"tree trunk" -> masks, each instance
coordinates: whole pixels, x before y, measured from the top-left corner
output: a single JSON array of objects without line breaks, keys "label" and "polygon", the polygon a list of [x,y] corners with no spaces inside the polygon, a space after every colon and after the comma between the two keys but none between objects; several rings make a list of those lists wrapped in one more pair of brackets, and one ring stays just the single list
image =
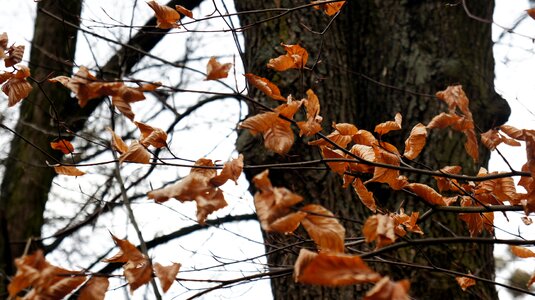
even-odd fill
[{"label": "tree trunk", "polygon": [[[470,106],[478,127],[483,131],[506,122],[510,107],[494,91],[494,66],[490,24],[477,21],[469,17],[461,4],[451,5],[444,1],[378,1],[364,0],[347,2],[330,27],[330,17],[309,7],[266,22],[258,21],[274,16],[276,12],[257,14],[249,13],[240,15],[242,26],[257,24],[245,30],[245,71],[268,78],[277,83],[285,95],[291,94],[298,99],[305,96],[304,91],[311,87],[320,99],[324,132],[331,132],[330,123],[354,123],[359,128],[373,131],[376,124],[392,119],[397,111],[403,115],[403,132],[399,134],[392,133],[385,138],[399,147],[412,127],[419,122],[426,124],[434,116],[447,108],[431,95],[451,84],[461,84],[471,101]],[[352,191],[342,189],[340,177],[330,172],[318,171],[281,171],[271,170],[270,177],[275,186],[286,186],[304,197],[308,203],[319,203],[341,217],[349,238],[359,237],[362,224],[369,214]],[[491,279],[495,278],[492,245],[453,244],[429,247],[413,248],[387,254],[393,258],[472,274]],[[411,296],[417,299],[430,299],[439,295],[441,299],[497,299],[494,285],[479,283],[464,293],[450,275],[426,272],[416,269],[395,267],[384,264],[373,264],[375,269],[396,279],[407,278],[411,280]],[[450,165],[462,165],[464,172],[472,174],[488,163],[489,153],[481,148],[479,164],[474,164],[464,151],[464,135],[446,130],[431,130],[424,153],[416,160],[434,169]],[[245,156],[246,164],[257,164],[299,161],[319,158],[318,150],[307,146],[308,139],[299,139],[287,155],[282,157],[266,150],[260,138],[243,131],[239,136],[237,147]],[[272,278],[272,287],[275,299],[356,299],[362,297],[362,290],[370,287],[354,286],[343,288],[320,288],[295,284],[290,277]],[[267,69],[265,65],[269,59],[281,54],[280,42],[288,44],[298,43],[310,52],[308,68],[316,62],[312,71],[304,70],[302,75],[296,70],[277,73]],[[421,225],[426,237],[438,236],[467,235],[466,227],[455,214],[435,214]],[[403,193],[394,193],[377,186],[374,192],[381,206],[396,212],[402,200],[406,212],[423,211],[422,201]],[[267,1],[235,0],[238,11],[272,8],[278,3],[285,8],[303,5],[303,1]],[[267,257],[271,268],[294,265],[298,248],[286,248]],[[474,0],[466,2],[470,11],[483,19],[492,19],[494,1]],[[270,252],[292,242],[291,237],[269,233],[266,237],[266,250]],[[251,96],[273,107],[273,102],[253,89]],[[429,177],[405,174],[413,181],[432,183]],[[256,107],[250,106],[250,114],[258,113]],[[327,28],[325,34],[317,34]],[[249,179],[255,174],[248,172]]]}]

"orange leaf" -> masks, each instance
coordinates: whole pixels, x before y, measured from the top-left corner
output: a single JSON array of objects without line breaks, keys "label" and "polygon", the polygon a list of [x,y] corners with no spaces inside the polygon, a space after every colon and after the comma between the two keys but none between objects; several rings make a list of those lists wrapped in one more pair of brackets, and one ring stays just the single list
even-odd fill
[{"label": "orange leaf", "polygon": [[4,32],[0,34],[0,58],[1,60],[4,56],[4,51],[6,50],[8,43],[8,36],[6,32]]},{"label": "orange leaf", "polygon": [[174,263],[171,265],[167,266],[163,266],[159,263],[155,263],[153,267],[154,267],[154,272],[160,281],[160,284],[164,293],[168,291],[172,284],[173,284],[181,266],[182,265],[178,263]]},{"label": "orange leaf", "polygon": [[373,212],[375,213],[376,211],[376,205],[374,197],[372,192],[369,192],[365,186],[362,182],[360,178],[355,178],[352,185],[360,200],[363,204]]},{"label": "orange leaf", "polygon": [[372,133],[366,130],[361,129],[356,132],[353,136],[353,143],[369,146],[377,145],[378,143],[377,139],[376,139]]},{"label": "orange leaf", "polygon": [[109,282],[108,278],[104,277],[96,277],[94,276],[86,282],[79,292],[78,300],[104,300],[106,292],[109,286]]},{"label": "orange leaf", "polygon": [[304,212],[296,212],[294,213],[290,213],[273,221],[269,226],[270,231],[278,232],[286,234],[294,232],[298,228],[302,221],[308,214]]},{"label": "orange leaf", "polygon": [[257,88],[261,91],[267,96],[273,99],[282,101],[286,101],[286,98],[283,97],[278,87],[267,79],[253,74],[248,72],[245,76],[250,84],[251,84]]},{"label": "orange leaf", "polygon": [[294,278],[296,282],[308,284],[327,286],[341,286],[366,283],[373,283],[381,280],[381,275],[371,270],[359,256],[353,256],[340,254],[324,253],[315,253],[305,249],[301,249],[294,266]]},{"label": "orange leaf", "polygon": [[412,160],[416,158],[420,153],[424,147],[426,142],[427,134],[426,128],[423,124],[419,123],[413,127],[409,136],[405,142],[404,156],[408,159]]},{"label": "orange leaf", "polygon": [[175,5],[175,9],[180,13],[190,18],[193,18],[193,13],[188,9],[180,5]]},{"label": "orange leaf", "polygon": [[195,199],[197,210],[196,216],[198,221],[201,225],[205,224],[208,215],[218,210],[227,206],[228,204],[225,199],[223,193],[221,189],[215,189],[210,191],[204,195],[200,195]]},{"label": "orange leaf", "polygon": [[162,29],[179,28],[179,25],[175,23],[180,19],[180,14],[175,10],[170,7],[163,5],[158,4],[156,1],[150,1],[146,3],[152,8],[157,19],[157,27]]},{"label": "orange leaf", "polygon": [[394,121],[389,121],[379,124],[376,126],[374,131],[378,133],[380,135],[382,135],[394,130],[401,130],[402,117],[400,113],[396,113]]},{"label": "orange leaf", "polygon": [[112,148],[121,154],[122,154],[128,151],[128,147],[121,137],[116,134],[112,129],[108,127],[107,129],[112,135],[112,139],[111,144]]},{"label": "orange leaf", "polygon": [[527,9],[526,12],[532,19],[535,19],[535,8],[530,8],[532,9]]},{"label": "orange leaf", "polygon": [[455,128],[461,128],[464,120],[464,118],[455,114],[440,113],[440,114],[436,116],[428,123],[427,128],[444,128],[452,126]]},{"label": "orange leaf", "polygon": [[500,125],[500,130],[507,135],[512,138],[517,140],[521,140],[524,141],[525,139],[524,133],[523,130],[521,130],[509,125],[502,125],[501,127]]},{"label": "orange leaf", "polygon": [[308,53],[305,49],[298,45],[289,45],[282,43],[281,44],[287,53],[276,58],[269,60],[267,67],[275,70],[276,71],[285,71],[292,68],[298,69],[302,69],[306,65],[308,58]]},{"label": "orange leaf", "polygon": [[[361,159],[365,160],[369,162],[375,162],[375,152],[373,147],[365,145],[359,144],[354,144],[350,150],[350,152]],[[351,172],[373,173],[375,167],[371,165],[367,165],[363,163],[351,163],[349,164]],[[348,155],[347,155],[347,158],[354,158]]]},{"label": "orange leaf", "polygon": [[423,234],[423,232],[420,227],[416,224],[419,216],[419,212],[412,212],[411,217],[405,214],[403,209],[400,209],[400,214],[391,214],[395,224],[395,233],[399,236],[404,236],[406,233],[405,229],[409,231],[414,233]]},{"label": "orange leaf", "polygon": [[132,121],[134,120],[135,116],[134,112],[132,110],[130,103],[119,97],[112,97],[112,105],[118,109],[120,113],[121,113],[126,117]]},{"label": "orange leaf", "polygon": [[[345,159],[345,157],[342,151],[338,149],[337,150],[333,150],[327,147],[321,147],[322,155],[324,159]],[[327,164],[331,170],[339,174],[339,175],[343,175],[349,164],[350,163],[346,162],[340,161],[342,162],[327,162]]]},{"label": "orange leaf", "polygon": [[228,180],[233,180],[237,185],[237,181],[242,172],[244,164],[243,161],[243,154],[241,154],[236,158],[229,162],[225,163],[223,168],[220,174],[213,177],[210,181],[211,184],[215,186],[220,186],[224,184]]},{"label": "orange leaf", "polygon": [[310,204],[303,207],[301,211],[308,213],[301,223],[306,231],[315,242],[320,252],[332,252],[343,253],[345,248],[344,244],[345,236],[345,229],[338,221],[331,212],[320,205]]},{"label": "orange leaf", "polygon": [[[467,224],[471,237],[476,236],[481,233],[484,229],[488,232],[492,234],[494,232],[494,228],[493,224],[494,220],[494,212],[487,212],[483,213],[463,213],[459,214],[459,218]],[[465,207],[466,206],[471,206],[472,200],[469,196],[463,196],[461,202],[461,206]]]},{"label": "orange leaf", "polygon": [[15,65],[21,62],[24,54],[25,47],[24,45],[21,45],[17,46],[12,46],[7,49],[7,57],[4,59],[5,67],[10,67]]},{"label": "orange leaf", "polygon": [[[386,168],[380,167],[374,167],[374,177],[365,182],[365,184],[371,182],[377,182],[386,183],[392,186],[397,180],[399,176],[399,171],[395,169]],[[393,153],[385,150],[384,147],[373,146],[375,157],[375,162],[396,166],[400,166],[400,158],[395,152]],[[387,145],[385,142],[383,145]],[[396,148],[392,148],[393,151]]]},{"label": "orange leaf", "polygon": [[522,258],[526,258],[535,257],[535,252],[525,247],[517,246],[510,246],[510,250],[512,254],[518,257]]},{"label": "orange leaf", "polygon": [[205,80],[216,80],[218,79],[227,78],[229,70],[232,68],[232,63],[228,63],[222,64],[217,61],[215,57],[211,57],[207,65],[207,76]]},{"label": "orange leaf", "polygon": [[146,124],[140,122],[134,121],[135,125],[140,129],[141,133],[140,142],[143,146],[148,147],[150,144],[156,148],[161,148],[166,146],[167,135],[166,132],[159,128],[155,128]]},{"label": "orange leaf", "polygon": [[455,278],[457,282],[464,292],[467,288],[476,284],[476,282],[473,278],[461,276],[456,276]]},{"label": "orange leaf", "polygon": [[479,152],[478,147],[477,136],[476,138],[475,130],[472,128],[464,131],[467,139],[464,145],[465,149],[472,159],[476,162],[478,161]]},{"label": "orange leaf", "polygon": [[432,188],[424,184],[418,183],[411,183],[407,185],[407,189],[413,192],[421,198],[427,202],[434,205],[449,206],[457,200],[457,197],[445,197],[441,195]]},{"label": "orange leaf", "polygon": [[141,144],[136,140],[134,140],[130,145],[127,150],[127,151],[122,154],[119,158],[119,162],[122,163],[126,161],[127,162],[133,162],[137,163],[148,164],[150,163],[151,155],[143,145]]},{"label": "orange leaf", "polygon": [[62,139],[58,141],[50,143],[52,149],[61,151],[62,153],[67,154],[74,152],[74,148],[70,141]]},{"label": "orange leaf", "polygon": [[321,4],[321,3],[326,1],[314,1],[310,4],[318,3],[318,5],[313,5],[314,9],[319,10],[323,10],[326,15],[331,16],[335,14],[339,11],[340,11],[342,7],[345,3],[347,1],[340,1],[331,3]]},{"label": "orange leaf", "polygon": [[481,141],[484,146],[490,150],[493,150],[502,142],[498,130],[495,129],[491,129],[486,132],[481,134]]},{"label": "orange leaf", "polygon": [[394,223],[393,219],[388,216],[384,215],[377,214],[368,218],[365,223],[362,229],[362,233],[367,243],[376,242],[376,248],[380,248],[387,245],[394,243],[396,238],[394,230]]},{"label": "orange leaf", "polygon": [[102,262],[117,263],[126,263],[129,261],[142,261],[147,259],[145,255],[138,250],[137,247],[132,244],[126,239],[120,239],[110,233],[111,236],[115,243],[120,249],[120,251],[112,257],[107,259],[103,259]]},{"label": "orange leaf", "polygon": [[[457,191],[458,187],[456,186],[457,182],[455,179],[451,179],[443,177],[434,176],[434,178],[437,182],[438,189],[440,192],[452,190],[453,191]],[[458,166],[446,166],[439,170],[440,172],[448,174],[459,174],[462,169],[462,167]]]},{"label": "orange leaf", "polygon": [[32,89],[32,86],[27,82],[26,78],[30,76],[30,72],[28,67],[24,66],[20,66],[16,73],[12,76],[8,76],[7,82],[3,83],[2,90],[8,97],[8,108],[13,106],[28,96]]},{"label": "orange leaf", "polygon": [[[352,124],[346,123],[338,123],[340,124],[333,123],[333,127],[335,130],[326,137],[335,143],[342,148],[346,148],[348,144],[352,141],[353,137],[358,131],[357,127]],[[309,142],[309,145],[325,146],[331,148],[335,147],[323,139],[313,141]]]},{"label": "orange leaf", "polygon": [[454,86],[448,86],[446,90],[437,92],[436,94],[437,98],[445,102],[448,106],[450,113],[454,114],[457,107],[468,119],[472,119],[472,115],[469,108],[469,101],[461,85],[456,85]]},{"label": "orange leaf", "polygon": [[323,117],[319,116],[320,108],[319,99],[310,88],[307,92],[307,99],[303,100],[306,108],[307,114],[307,122],[297,122],[297,124],[300,129],[300,136],[304,135],[309,136],[314,135],[322,130],[321,123]]},{"label": "orange leaf", "polygon": [[54,169],[57,174],[71,176],[81,176],[86,174],[86,173],[73,166],[54,166]]},{"label": "orange leaf", "polygon": [[363,300],[408,300],[412,298],[408,294],[410,287],[410,281],[406,279],[399,281],[394,282],[390,280],[388,276],[384,276],[379,282],[378,281],[372,289],[367,292]]},{"label": "orange leaf", "polygon": [[124,275],[128,282],[130,286],[130,292],[131,294],[138,288],[143,285],[147,284],[152,278],[152,269],[150,261],[147,259],[140,261],[130,261],[123,265]]}]

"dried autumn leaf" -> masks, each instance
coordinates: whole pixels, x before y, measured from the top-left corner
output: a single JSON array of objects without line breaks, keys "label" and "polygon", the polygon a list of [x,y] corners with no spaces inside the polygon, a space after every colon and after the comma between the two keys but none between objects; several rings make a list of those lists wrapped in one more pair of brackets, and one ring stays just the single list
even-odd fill
[{"label": "dried autumn leaf", "polygon": [[304,212],[296,212],[294,213],[290,213],[273,221],[271,224],[269,224],[270,231],[285,233],[285,234],[294,232],[299,226],[301,222],[308,214]]},{"label": "dried autumn leaf", "polygon": [[376,205],[374,197],[372,192],[368,191],[364,184],[362,182],[360,178],[355,178],[352,185],[357,195],[362,203],[374,213],[376,212]]},{"label": "dried autumn leaf", "polygon": [[334,214],[322,206],[321,205],[309,204],[300,209],[308,214],[306,216],[301,222],[301,223],[309,235],[315,242],[320,252],[328,252],[343,253],[345,248],[344,244],[345,236],[345,229],[334,216]]},{"label": "dried autumn leaf", "polygon": [[[392,149],[385,149],[386,143],[383,143],[383,147],[373,146],[374,154],[375,158],[375,162],[395,166],[400,166],[400,161],[399,154],[395,152],[386,151],[389,150],[397,151],[394,146],[388,147]],[[366,184],[370,182],[377,182],[386,183],[392,186],[396,183],[399,176],[399,170],[388,168],[375,166],[373,178],[369,179],[364,183]]]},{"label": "dried autumn leaf", "polygon": [[399,281],[391,281],[389,277],[385,276],[378,282],[375,285],[372,289],[367,292],[363,300],[407,300],[411,299],[408,293],[410,286],[410,281],[406,279]]},{"label": "dried autumn leaf", "polygon": [[404,156],[408,159],[412,160],[416,158],[420,153],[426,144],[427,132],[426,128],[423,124],[419,123],[413,127],[409,136],[405,142]]},{"label": "dried autumn leaf", "polygon": [[20,45],[18,46],[12,46],[7,49],[7,57],[4,58],[5,67],[11,67],[21,62],[24,54],[25,49],[25,45]]},{"label": "dried autumn leaf", "polygon": [[62,139],[62,140],[57,141],[55,142],[51,142],[50,145],[52,149],[61,151],[64,154],[68,154],[74,152],[74,148],[70,141]]},{"label": "dried autumn leaf", "polygon": [[119,161],[122,165],[123,162],[133,162],[137,163],[148,164],[150,163],[151,155],[145,147],[136,140],[135,140],[133,141],[132,141],[126,152],[122,153],[119,158]]},{"label": "dried autumn leaf", "polygon": [[207,64],[207,76],[204,80],[215,80],[225,78],[227,78],[229,70],[232,68],[232,63],[228,63],[222,64],[217,61],[215,57],[211,57]]},{"label": "dried autumn leaf", "polygon": [[172,284],[173,284],[181,266],[182,265],[178,263],[174,263],[168,266],[164,266],[158,263],[155,263],[153,267],[154,267],[154,272],[160,281],[160,284],[164,293],[168,291]]},{"label": "dried autumn leaf", "polygon": [[154,12],[157,19],[157,27],[163,29],[179,28],[179,25],[175,23],[180,19],[180,14],[176,10],[164,5],[160,5],[155,1],[150,1],[146,3],[151,7]]},{"label": "dried autumn leaf", "polygon": [[476,162],[478,161],[479,154],[477,138],[475,132],[476,131],[472,128],[464,131],[467,139],[464,145],[465,149],[472,159]]},{"label": "dried autumn leaf", "polygon": [[522,258],[526,258],[535,257],[535,252],[525,247],[517,246],[510,246],[510,250],[512,254],[518,257]]},{"label": "dried autumn leaf", "polygon": [[[457,191],[458,189],[458,185],[457,180],[444,177],[433,176],[435,177],[433,177],[437,182],[438,189],[440,192],[452,190],[453,191]],[[458,166],[448,166],[441,168],[439,171],[446,174],[459,174],[462,169],[462,167]]]},{"label": "dried autumn leaf", "polygon": [[287,53],[276,58],[269,60],[267,67],[275,70],[276,71],[285,71],[293,68],[298,69],[302,69],[306,65],[308,58],[308,53],[305,49],[298,45],[292,45],[281,43],[281,44]]},{"label": "dried autumn leaf", "polygon": [[508,136],[514,139],[523,141],[525,140],[524,133],[523,131],[512,126],[508,125],[501,125],[500,128],[500,130]]},{"label": "dried autumn leaf", "polygon": [[464,121],[464,118],[455,114],[441,113],[440,114],[436,116],[428,123],[427,128],[431,129],[434,128],[438,128],[442,129],[451,126],[455,128],[462,128],[462,125]]},{"label": "dried autumn leaf", "polygon": [[486,132],[481,134],[481,141],[484,146],[490,150],[494,150],[501,142],[501,138],[499,134],[499,131],[495,129],[490,129]]},{"label": "dried autumn leaf", "polygon": [[[356,156],[360,159],[370,162],[375,162],[375,152],[373,147],[365,145],[359,144],[354,144],[350,150],[351,153]],[[349,164],[351,172],[374,173],[374,166],[361,163],[351,163]],[[346,158],[355,158],[348,155],[347,154]]]},{"label": "dried autumn leaf", "polygon": [[[470,234],[473,237],[479,235],[484,229],[488,232],[492,234],[494,231],[494,224],[493,226],[494,218],[494,212],[486,212],[484,213],[463,213],[459,214],[459,218],[467,224]],[[468,196],[463,196],[461,202],[461,207],[472,206],[472,199]]]},{"label": "dried autumn leaf", "polygon": [[304,99],[304,104],[306,108],[307,114],[307,121],[305,122],[301,121],[296,123],[300,129],[300,136],[310,136],[316,134],[322,130],[321,123],[323,117],[319,116],[320,108],[319,99],[310,88],[307,92],[307,99]]},{"label": "dried autumn leaf", "polygon": [[318,5],[313,5],[314,9],[319,10],[323,10],[326,15],[331,16],[339,12],[345,3],[347,1],[341,1],[330,3],[321,3],[326,1],[314,1],[310,4],[318,3]]},{"label": "dried autumn leaf", "polygon": [[[353,137],[357,132],[358,130],[356,126],[352,124],[346,123],[338,123],[340,124],[333,123],[333,127],[335,130],[326,137],[342,148],[346,148],[348,144],[352,141]],[[309,145],[324,146],[331,148],[335,147],[323,139],[313,141],[309,142]]]},{"label": "dried autumn leaf", "polygon": [[7,82],[3,83],[2,90],[8,97],[8,108],[13,106],[28,96],[32,89],[32,86],[27,82],[26,78],[30,76],[30,71],[28,67],[24,66],[20,66],[16,73],[13,75],[8,77]]},{"label": "dried autumn leaf", "polygon": [[134,120],[135,116],[135,115],[130,104],[119,97],[112,97],[112,105],[119,110],[119,112],[132,121]]},{"label": "dried autumn leaf", "polygon": [[137,289],[141,286],[147,284],[152,278],[152,269],[150,261],[147,259],[140,261],[130,261],[123,265],[124,275],[128,282],[130,287],[130,292],[131,294]]},{"label": "dried autumn leaf", "polygon": [[116,134],[112,129],[108,127],[107,129],[112,135],[112,139],[111,144],[112,148],[122,154],[128,151],[128,147],[121,137]]},{"label": "dried autumn leaf", "polygon": [[6,50],[8,43],[8,36],[6,32],[4,32],[0,34],[0,58],[1,60],[4,56],[4,51]]},{"label": "dried autumn leaf", "polygon": [[376,248],[380,248],[387,245],[394,243],[396,238],[394,229],[395,225],[393,219],[388,216],[384,215],[377,214],[369,217],[366,221],[362,229],[362,233],[367,243],[376,242]]},{"label": "dried autumn leaf", "polygon": [[183,6],[179,5],[175,5],[175,9],[180,13],[190,18],[193,18],[193,14],[191,10],[188,9]]},{"label": "dried autumn leaf", "polygon": [[530,8],[532,9],[527,9],[526,12],[532,19],[535,19],[535,8]]},{"label": "dried autumn leaf", "polygon": [[161,148],[167,145],[166,139],[167,141],[167,133],[160,128],[156,128],[140,122],[135,121],[134,124],[140,129],[141,133],[140,142],[143,146],[147,147],[151,145],[156,148]]},{"label": "dried autumn leaf", "polygon": [[109,286],[109,282],[108,278],[104,277],[96,277],[94,276],[86,282],[82,288],[80,289],[79,294],[78,300],[104,300],[106,292]]},{"label": "dried autumn leaf", "polygon": [[[322,155],[323,159],[345,159],[344,153],[340,150],[339,149],[333,150],[327,147],[321,147]],[[331,170],[339,174],[340,175],[344,174],[344,173],[347,168],[349,164],[348,162],[341,161],[339,162],[327,162],[327,164]]]},{"label": "dried autumn leaf", "polygon": [[419,216],[419,212],[412,212],[410,217],[405,214],[403,209],[400,209],[400,212],[397,214],[392,214],[390,215],[394,221],[395,227],[395,232],[397,236],[402,237],[406,235],[406,230],[420,234],[424,234],[420,227],[416,224]]},{"label": "dried autumn leaf", "polygon": [[103,89],[103,82],[99,82],[95,76],[90,73],[88,69],[84,66],[80,66],[79,71],[70,78],[65,76],[59,76],[49,79],[49,82],[59,82],[74,93],[78,100],[80,107],[84,107],[88,102],[90,100],[107,95]]},{"label": "dried autumn leaf", "polygon": [[54,169],[57,174],[71,176],[81,176],[86,174],[86,173],[73,166],[65,166],[57,165],[59,166],[54,166]]},{"label": "dried autumn leaf", "polygon": [[353,136],[353,141],[356,145],[357,144],[369,146],[377,145],[379,143],[378,142],[374,135],[370,132],[366,130],[360,129]]},{"label": "dried autumn leaf", "polygon": [[147,259],[145,255],[138,250],[136,246],[135,246],[126,239],[120,239],[114,235],[110,233],[111,236],[115,243],[120,249],[120,251],[112,257],[107,259],[103,259],[102,261],[112,263],[126,263],[129,261],[141,261]]},{"label": "dried autumn leaf", "polygon": [[237,181],[243,170],[244,165],[243,160],[244,158],[242,153],[236,158],[229,162],[225,163],[221,173],[217,175],[210,180],[210,183],[215,186],[220,186],[224,184],[228,180],[233,180],[237,185]]},{"label": "dried autumn leaf", "polygon": [[433,205],[449,206],[457,200],[457,196],[451,197],[445,197],[441,195],[432,188],[424,184],[418,183],[410,183],[405,187],[409,190],[413,192],[421,198],[427,202]]},{"label": "dried autumn leaf", "polygon": [[476,282],[473,278],[462,276],[456,276],[455,278],[457,282],[463,291],[466,291],[467,288],[476,284]]},{"label": "dried autumn leaf", "polygon": [[469,108],[469,101],[461,85],[457,85],[453,86],[448,86],[446,90],[437,92],[436,94],[437,98],[443,101],[447,104],[450,113],[455,113],[455,109],[458,108],[467,118],[471,119],[472,115]]},{"label": "dried autumn leaf", "polygon": [[396,113],[394,121],[389,121],[379,124],[375,127],[374,131],[380,135],[383,135],[391,131],[400,130],[401,130],[402,117],[400,113]]},{"label": "dried autumn leaf", "polygon": [[305,249],[301,249],[294,266],[294,280],[299,283],[327,286],[343,286],[347,285],[378,282],[381,278],[381,275],[371,270],[359,256],[353,256],[340,254],[324,253],[315,253]]},{"label": "dried autumn leaf", "polygon": [[246,73],[245,76],[250,84],[251,84],[257,88],[261,91],[267,96],[273,99],[282,101],[286,101],[286,98],[283,97],[278,87],[267,79],[263,77],[258,76],[251,73]]}]

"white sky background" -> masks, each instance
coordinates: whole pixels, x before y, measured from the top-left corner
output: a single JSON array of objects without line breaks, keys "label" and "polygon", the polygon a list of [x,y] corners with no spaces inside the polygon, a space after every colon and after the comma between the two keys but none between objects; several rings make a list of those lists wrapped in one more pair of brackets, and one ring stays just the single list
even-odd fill
[{"label": "white sky background", "polygon": [[[226,262],[262,254],[263,249],[261,236],[257,222],[242,222],[237,225],[225,225],[220,229],[207,229],[193,236],[187,236],[150,252],[153,258],[164,265],[174,261],[184,264],[178,277],[191,278],[235,278],[248,275],[263,269],[264,260],[231,266],[226,270],[218,269],[213,272],[190,272],[194,268],[217,265],[214,254]],[[535,128],[535,102],[532,98],[535,93],[532,72],[535,67],[534,44],[532,40],[516,35],[506,34],[495,46],[496,70],[496,89],[511,105],[512,113],[508,124],[520,128]],[[235,136],[233,130],[239,118],[239,107],[234,99],[207,105],[180,125],[181,131],[175,135],[170,144],[173,151],[177,156],[194,160],[205,155],[215,160],[225,161],[237,155],[233,151]],[[62,245],[63,252],[52,253],[48,258],[65,267],[86,267],[88,257],[96,257],[105,253],[113,244],[107,233],[108,229],[121,238],[128,235],[129,240],[136,244],[137,238],[128,222],[125,213],[120,211],[113,214],[113,220],[103,218],[92,228],[85,229],[77,236],[88,245],[83,249],[88,253],[71,253],[70,258],[65,256],[75,245],[66,241]],[[230,34],[199,34],[203,39],[186,41],[186,34],[174,33],[164,39],[152,53],[172,61],[180,58],[186,43],[191,43],[191,47],[196,49],[191,56],[204,58],[189,65],[200,70],[205,70],[206,58],[213,55],[221,56],[220,61],[232,63],[236,48]],[[145,199],[136,202],[134,208],[146,239],[194,224],[195,213],[193,203],[182,204],[177,201],[170,201],[161,206],[156,205],[151,201]],[[8,31],[10,43],[27,44],[26,59],[29,53],[29,42],[32,37],[35,4],[32,0],[16,1],[0,0],[0,32]],[[59,177],[53,192],[62,197],[49,202],[47,214],[71,216],[73,211],[86,199],[79,191],[90,192],[93,186],[102,185],[102,179],[95,169],[85,168],[89,175],[75,179]],[[117,6],[120,1],[86,0],[83,15],[84,20],[92,19],[112,24],[119,20],[129,25],[131,12],[130,1],[123,2],[124,7]],[[229,207],[215,214],[220,217],[230,214],[249,213],[253,211],[252,198],[247,194],[247,182],[242,178],[238,187],[228,184],[223,187]],[[212,292],[205,298],[271,299],[269,282],[264,280],[231,288]],[[76,64],[94,67],[94,62],[87,46],[88,41],[100,62],[104,63],[113,52],[109,45],[88,36],[87,40],[79,34],[78,39],[81,51],[77,53]],[[160,69],[157,78],[166,84],[174,84],[180,76],[187,81],[189,88],[230,92],[219,85],[202,81],[202,76],[190,73],[181,74],[178,69]],[[526,0],[498,0],[495,16],[495,23],[508,27],[530,6]],[[535,239],[534,228],[524,226],[519,217],[522,213],[508,213],[509,223],[498,213],[496,226],[513,233],[521,233],[524,238]],[[514,260],[508,252],[507,247],[497,245],[496,254],[514,262],[497,274],[497,280],[505,282],[510,272],[518,268],[531,272],[535,271],[533,260]],[[151,175],[150,181],[154,188],[161,187],[163,183],[188,174],[189,168],[166,168]],[[519,169],[525,158],[524,148],[503,147],[498,147],[515,169]],[[153,13],[143,1],[138,1],[134,25],[142,25]],[[128,29],[120,30],[94,27],[94,31],[112,38],[119,37],[127,41]],[[172,100],[177,107],[197,102],[198,94],[179,93]],[[170,291],[165,295],[165,299],[182,299],[196,292],[183,293],[186,289],[175,283]],[[527,19],[514,31],[535,37],[535,20]],[[111,291],[107,295],[109,299],[123,298],[125,294],[120,282],[110,284]],[[149,116],[151,105],[135,104],[136,119],[141,120]],[[10,110],[7,114],[4,101],[0,106],[6,124],[14,124],[17,116]],[[498,156],[492,156],[489,171],[508,169]],[[213,11],[211,1],[205,1],[202,8],[194,11],[195,16],[203,16]],[[164,115],[150,122],[152,126],[166,128],[171,120]],[[135,74],[136,78],[155,78],[155,69]],[[45,235],[53,233],[65,224],[58,223],[44,229]],[[122,171],[127,180],[129,174],[139,172],[137,166]],[[208,24],[209,28],[222,29],[225,24],[215,21]],[[499,238],[514,238],[499,228],[496,232]],[[118,122],[118,129],[133,128],[128,122]],[[507,299],[512,296],[499,287],[501,299]],[[132,299],[142,299],[145,295],[141,288]],[[233,75],[224,82],[234,87]],[[502,31],[495,26],[494,41]],[[243,74],[241,65],[237,63],[237,74]],[[184,284],[190,288],[203,287],[197,284]],[[0,154],[4,158],[7,154],[4,148]],[[237,80],[243,85],[241,76]]]}]

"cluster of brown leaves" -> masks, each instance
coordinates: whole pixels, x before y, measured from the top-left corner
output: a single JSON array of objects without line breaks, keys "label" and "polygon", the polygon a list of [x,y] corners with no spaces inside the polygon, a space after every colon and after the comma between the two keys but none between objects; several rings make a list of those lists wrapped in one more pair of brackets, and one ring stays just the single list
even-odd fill
[{"label": "cluster of brown leaves", "polygon": [[193,18],[193,15],[191,11],[180,5],[176,5],[174,9],[165,5],[161,5],[155,1],[146,2],[154,12],[157,20],[157,27],[163,29],[179,28],[180,27],[177,23],[181,18],[180,14],[188,17]]},{"label": "cluster of brown leaves", "polygon": [[296,282],[315,285],[336,286],[370,283],[375,283],[375,287],[367,293],[365,299],[408,299],[409,281],[405,280],[398,282],[394,282],[369,268],[359,256],[345,254],[344,240],[345,236],[345,229],[329,210],[320,205],[314,204],[309,204],[297,209],[296,205],[303,201],[302,197],[282,187],[273,187],[268,177],[269,173],[268,169],[254,177],[253,181],[258,191],[254,196],[254,203],[259,220],[263,229],[269,232],[278,232],[286,234],[292,233],[301,225],[316,244],[319,254],[305,249],[301,250],[294,266],[294,278]]},{"label": "cluster of brown leaves", "polygon": [[106,82],[99,80],[93,75],[89,71],[86,67],[81,66],[77,73],[71,77],[59,76],[49,79],[50,82],[58,82],[62,84],[73,92],[78,100],[80,107],[85,107],[90,100],[97,99],[106,96],[111,96],[113,105],[124,115],[131,120],[134,120],[135,115],[132,110],[131,105],[132,103],[145,100],[144,92],[149,91],[153,91],[160,86],[160,83],[155,83],[143,84],[137,87],[130,87],[125,85],[124,82]]},{"label": "cluster of brown leaves", "polygon": [[12,45],[8,47],[8,36],[6,32],[3,32],[0,36],[0,59],[4,60],[5,67],[13,67],[16,71],[10,72],[4,71],[0,73],[0,85],[2,85],[2,90],[8,97],[8,104],[9,108],[28,96],[32,89],[32,86],[27,81],[27,79],[30,75],[30,69],[26,66],[19,65],[15,67],[15,65],[21,62],[24,54],[25,46],[21,45],[16,46]]},{"label": "cluster of brown leaves", "polygon": [[219,187],[229,180],[237,181],[243,169],[243,157],[241,154],[238,158],[224,164],[222,171],[218,175],[212,160],[204,158],[197,160],[189,175],[174,184],[168,186],[148,193],[148,198],[160,203],[168,200],[173,197],[181,202],[190,201],[195,201],[197,205],[197,219],[199,223],[204,224],[207,217],[211,213],[227,206],[223,192]]}]

